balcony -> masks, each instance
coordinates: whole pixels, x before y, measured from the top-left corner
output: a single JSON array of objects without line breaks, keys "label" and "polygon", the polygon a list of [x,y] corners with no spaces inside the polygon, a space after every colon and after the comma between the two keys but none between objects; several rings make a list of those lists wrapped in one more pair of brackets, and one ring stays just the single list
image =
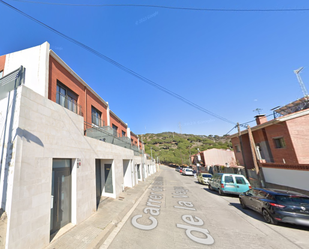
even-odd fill
[{"label": "balcony", "polygon": [[111,127],[107,126],[101,126],[101,127],[94,124],[89,124],[91,123],[84,122],[85,130],[85,135],[89,137],[97,139],[101,141],[109,143],[125,148],[132,149],[136,155],[136,153],[140,154],[141,152],[138,147],[131,144],[131,140],[129,138],[125,137],[118,137],[119,133]]},{"label": "balcony", "polygon": [[105,125],[105,121],[100,119],[102,118],[94,114],[92,114],[92,126],[97,127],[104,127]]},{"label": "balcony", "polygon": [[79,115],[83,116],[82,109],[82,107],[76,103],[76,100],[68,96],[64,95],[59,92],[57,92],[56,95],[56,102],[67,109],[68,109]]}]

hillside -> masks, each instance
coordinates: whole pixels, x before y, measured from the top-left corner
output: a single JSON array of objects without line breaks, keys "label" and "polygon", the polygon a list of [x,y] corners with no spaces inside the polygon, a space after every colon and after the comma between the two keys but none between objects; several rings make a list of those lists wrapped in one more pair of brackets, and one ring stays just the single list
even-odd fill
[{"label": "hillside", "polygon": [[227,135],[221,137],[217,135],[203,135],[181,134],[176,133],[172,132],[165,132],[157,134],[148,133],[143,135],[139,135],[140,139],[145,143],[145,152],[151,156],[151,150],[153,158],[157,159],[158,156],[161,163],[170,164],[170,163],[179,165],[186,164],[190,164],[189,160],[190,156],[198,152],[197,148],[201,151],[213,148],[231,149],[232,147],[231,143]]}]

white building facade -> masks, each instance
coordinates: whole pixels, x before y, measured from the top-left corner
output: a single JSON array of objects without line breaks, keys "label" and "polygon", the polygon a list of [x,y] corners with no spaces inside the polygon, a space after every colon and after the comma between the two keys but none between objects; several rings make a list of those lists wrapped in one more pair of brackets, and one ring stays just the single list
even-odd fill
[{"label": "white building facade", "polygon": [[[48,42],[39,46],[0,57],[0,70],[3,76],[0,80],[0,127],[1,131],[0,142],[1,163],[0,168],[0,198],[1,207],[7,214],[6,248],[43,248],[49,244],[53,234],[69,225],[73,226],[85,220],[95,212],[102,196],[115,198],[127,187],[131,188],[150,175],[156,172],[155,162],[146,157],[141,148],[134,145],[134,140],[130,136],[131,130],[115,115],[104,114],[104,107],[101,112],[92,111],[90,116],[89,110],[98,110],[103,106],[109,106],[90,87],[53,52],[49,48]],[[56,88],[51,81],[58,74],[52,75],[51,64],[52,59],[63,66],[61,70],[72,80],[68,83],[61,81],[58,86],[62,87],[70,94],[65,96],[52,93]],[[83,86],[88,95],[86,102],[80,93],[74,100],[73,85],[74,81]],[[78,106],[83,106],[83,113],[78,111]],[[101,125],[104,123],[110,126]]]}]

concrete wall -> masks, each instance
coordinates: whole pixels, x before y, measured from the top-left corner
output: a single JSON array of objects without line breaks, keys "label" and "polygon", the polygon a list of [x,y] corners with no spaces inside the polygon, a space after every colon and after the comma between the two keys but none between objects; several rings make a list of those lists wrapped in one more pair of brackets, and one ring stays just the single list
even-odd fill
[{"label": "concrete wall", "polygon": [[204,157],[205,163],[205,165],[226,165],[227,162],[230,166],[236,166],[236,161],[234,152],[230,150],[221,149],[217,149],[213,148],[215,149],[210,149],[202,152],[202,161]]},{"label": "concrete wall", "polygon": [[297,170],[280,169],[265,167],[263,167],[263,174],[264,172],[265,181],[270,183],[284,186],[288,186],[293,188],[302,189],[308,191],[309,191],[309,186],[308,182],[309,176],[309,171]]},{"label": "concrete wall", "polygon": [[[123,183],[123,160],[134,160],[134,154],[132,150],[127,149],[83,136],[84,118],[43,97],[26,87],[22,86],[18,88],[18,105],[16,109],[20,110],[20,114],[15,117],[18,125],[13,128],[17,134],[13,136],[14,152],[10,166],[9,183],[13,187],[8,190],[8,199],[12,207],[7,209],[8,219],[7,248],[42,248],[49,244],[51,193],[52,158],[67,158],[73,160],[72,177],[72,223],[79,223],[87,218],[96,211],[95,176],[95,158],[113,162],[114,188],[114,198],[122,191]],[[81,165],[78,169],[76,159],[81,159]],[[1,111],[6,105],[1,102]]]},{"label": "concrete wall", "polygon": [[17,69],[22,65],[26,68],[25,77],[25,85],[41,95],[47,97],[48,95],[48,76],[49,44],[46,42],[41,45],[9,54],[6,55],[5,62],[4,71],[4,75],[6,75],[13,71]]}]

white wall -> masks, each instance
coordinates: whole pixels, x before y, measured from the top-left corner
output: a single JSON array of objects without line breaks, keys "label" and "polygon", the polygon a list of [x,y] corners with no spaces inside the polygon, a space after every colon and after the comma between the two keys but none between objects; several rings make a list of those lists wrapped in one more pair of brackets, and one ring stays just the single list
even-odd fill
[{"label": "white wall", "polygon": [[271,183],[301,189],[309,191],[309,185],[308,181],[309,177],[309,171],[293,170],[279,169],[263,167],[263,172],[265,179],[265,181]]},{"label": "white wall", "polygon": [[[81,159],[81,166],[77,169],[74,165],[72,176],[73,197],[72,210],[73,217],[71,222],[80,223],[96,211],[95,172],[95,159],[112,160],[113,166],[115,197],[122,192],[123,174],[123,160],[133,160],[134,156],[133,150],[127,149],[84,136],[83,132],[84,126],[84,121],[82,117],[43,97],[25,86],[20,86],[17,91],[20,102],[17,107],[21,114],[16,117],[17,126],[15,130],[17,134],[14,138],[13,162],[10,166],[10,183],[15,183],[11,189],[8,197],[11,201],[11,208],[8,212],[8,229],[7,238],[8,248],[43,248],[49,244],[51,193],[51,184],[52,162],[53,158],[65,158],[72,159],[75,163],[77,158]],[[5,105],[1,100],[0,105],[2,113]]]},{"label": "white wall", "polygon": [[24,66],[26,68],[25,75],[25,85],[29,88],[43,96],[48,97],[48,80],[49,74],[48,76],[49,70],[49,43],[46,42],[41,45],[9,54],[6,55],[4,71],[4,76],[19,68],[20,66]]}]

